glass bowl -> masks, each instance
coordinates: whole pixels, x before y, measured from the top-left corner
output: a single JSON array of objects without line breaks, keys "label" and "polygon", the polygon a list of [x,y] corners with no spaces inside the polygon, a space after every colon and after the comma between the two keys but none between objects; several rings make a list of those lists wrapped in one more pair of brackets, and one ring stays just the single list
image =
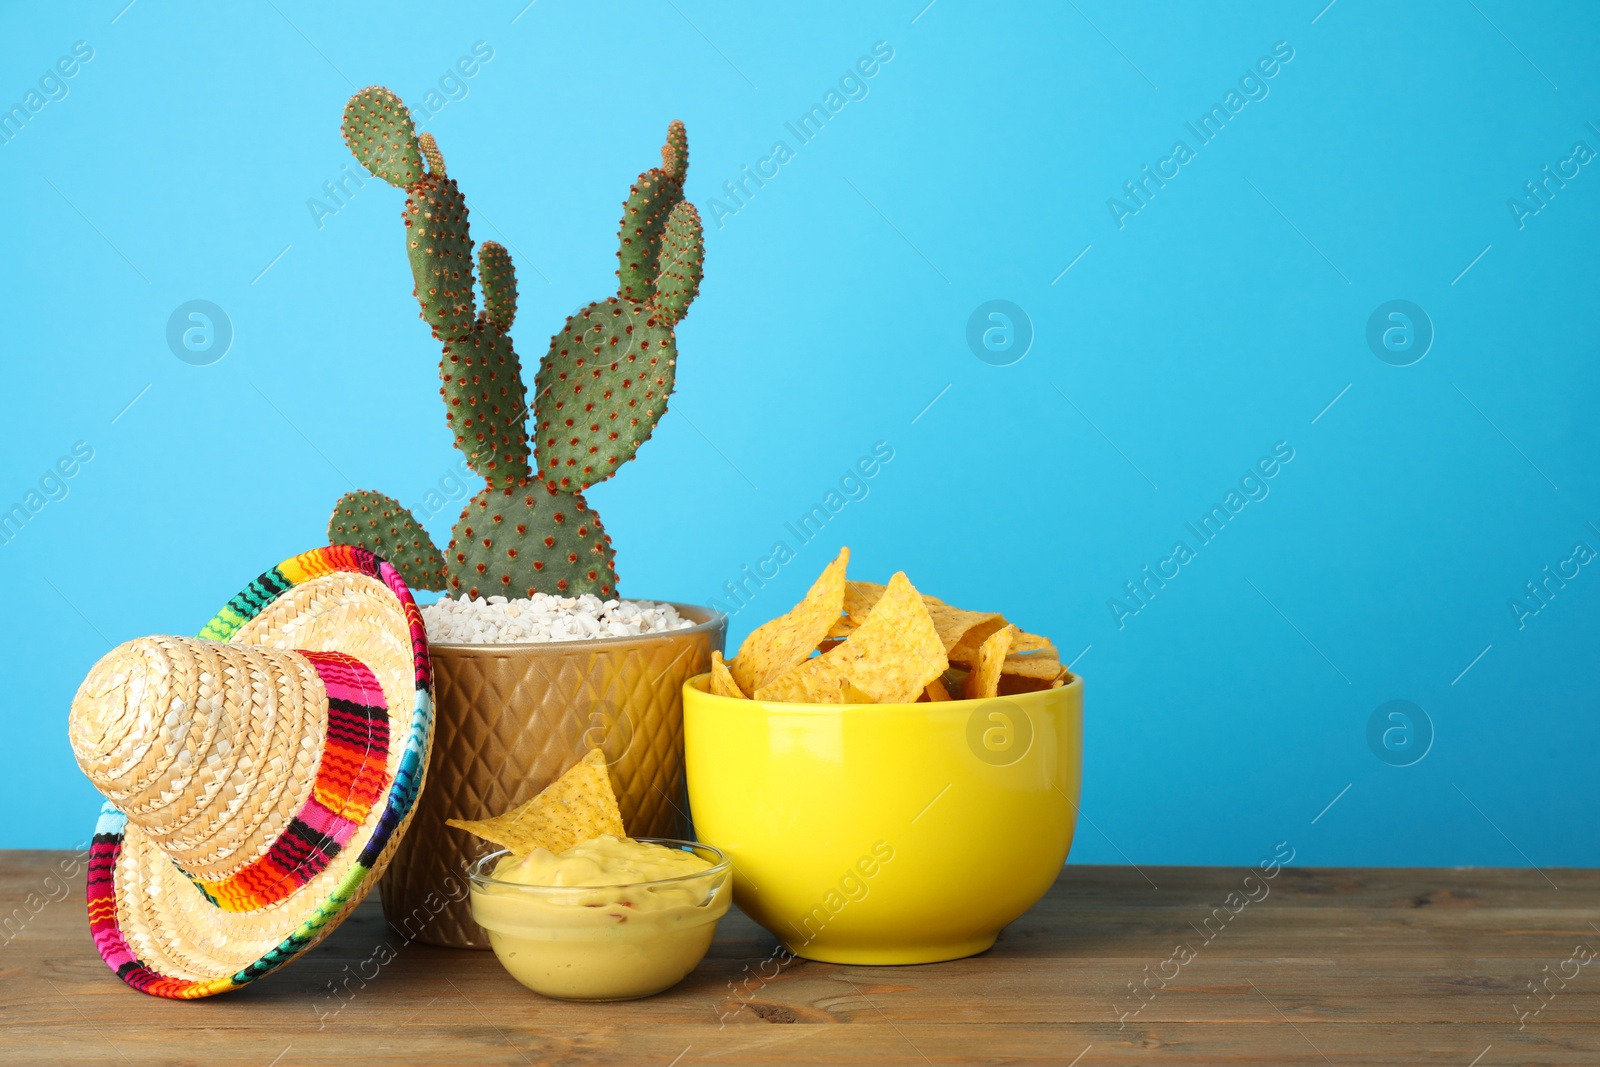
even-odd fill
[{"label": "glass bowl", "polygon": [[640,842],[690,852],[712,863],[706,870],[664,879],[605,886],[539,886],[495,879],[494,869],[510,851],[502,849],[473,861],[467,869],[473,918],[488,934],[492,949],[509,974],[526,987],[545,996],[563,1000],[604,1001],[644,998],[672,987],[693,971],[708,951],[718,920],[728,911],[732,898],[729,860],[715,847],[676,839],[638,838]]}]

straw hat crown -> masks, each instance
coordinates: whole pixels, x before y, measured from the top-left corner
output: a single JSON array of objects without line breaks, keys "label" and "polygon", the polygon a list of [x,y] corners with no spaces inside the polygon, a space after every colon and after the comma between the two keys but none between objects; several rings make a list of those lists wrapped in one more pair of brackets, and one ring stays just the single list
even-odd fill
[{"label": "straw hat crown", "polygon": [[311,796],[328,729],[328,694],[315,665],[301,652],[159,635],[128,641],[105,656],[84,680],[72,708],[68,733],[79,766],[106,798],[112,801],[192,878],[219,882],[264,855]]}]

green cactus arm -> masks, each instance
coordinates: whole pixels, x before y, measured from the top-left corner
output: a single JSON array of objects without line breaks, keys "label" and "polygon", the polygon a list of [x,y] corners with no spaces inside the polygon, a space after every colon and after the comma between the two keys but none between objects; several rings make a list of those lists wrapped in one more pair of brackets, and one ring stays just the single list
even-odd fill
[{"label": "green cactus arm", "polygon": [[662,170],[681,187],[685,181],[688,164],[688,147],[686,129],[681,120],[673,120],[669,125],[666,141],[662,149]]},{"label": "green cactus arm", "polygon": [[663,167],[653,168],[641,173],[629,192],[619,229],[619,295],[622,299],[643,303],[653,298],[663,231],[672,208],[683,198],[683,173],[687,166],[687,142],[681,123],[675,122],[669,130],[668,139],[662,150]]},{"label": "green cactus arm", "polygon": [[534,480],[516,486],[483,490],[468,502],[454,528],[449,549],[451,591],[477,596],[525,597],[539,591],[568,597],[588,593],[607,598],[618,595],[612,544],[597,515],[579,492],[551,492]]},{"label": "green cactus arm", "polygon": [[704,244],[701,220],[694,206],[687,201],[680,201],[672,210],[663,236],[655,303],[669,326],[681,321],[698,292],[703,273]]},{"label": "green cactus arm", "polygon": [[644,172],[630,189],[619,230],[619,297],[641,303],[653,300],[660,267],[662,239],[671,212],[682,199],[688,160],[687,131],[681,121],[675,120],[669,126],[666,140],[661,150],[662,166]]},{"label": "green cactus arm", "polygon": [[443,590],[447,581],[445,560],[427,533],[409,511],[392,498],[373,491],[360,490],[345,494],[337,503],[329,521],[328,536],[330,543],[365,548],[394,565],[408,585],[415,589]]},{"label": "green cactus arm", "polygon": [[430,325],[437,340],[448,341],[467,337],[476,321],[471,238],[465,201],[455,181],[447,177],[428,175],[411,185],[404,213],[408,256],[423,317]]},{"label": "green cactus arm", "polygon": [[447,176],[446,166],[434,136],[430,133],[421,133],[418,138],[418,145],[423,156],[427,161],[429,173],[442,178]]},{"label": "green cactus arm", "polygon": [[397,187],[407,188],[421,178],[424,173],[419,144],[410,113],[398,96],[382,86],[371,86],[354,94],[345,107],[342,128],[345,142],[361,164],[375,176]]},{"label": "green cactus arm", "polygon": [[485,241],[478,248],[479,279],[483,292],[483,320],[503,333],[509,333],[515,319],[517,295],[516,277],[511,257],[505,248],[497,242]]},{"label": "green cactus arm", "polygon": [[530,476],[526,397],[519,361],[508,335],[479,324],[465,338],[445,342],[440,364],[441,394],[445,402],[447,421],[454,435],[457,448],[466,456],[468,464],[492,486],[511,486]]},{"label": "green cactus arm", "polygon": [[642,173],[630,189],[619,230],[619,296],[625,300],[644,303],[653,297],[661,237],[670,210],[681,196],[681,187],[657,167]]},{"label": "green cactus arm", "polygon": [[553,340],[535,379],[535,450],[541,475],[550,489],[583,490],[611,476],[648,439],[663,413],[675,382],[676,346],[672,328],[654,306],[610,298],[575,312]]}]

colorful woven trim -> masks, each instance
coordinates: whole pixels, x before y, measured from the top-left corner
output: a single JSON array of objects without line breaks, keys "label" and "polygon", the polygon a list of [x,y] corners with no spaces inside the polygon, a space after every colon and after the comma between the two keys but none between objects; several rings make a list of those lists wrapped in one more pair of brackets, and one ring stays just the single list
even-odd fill
[{"label": "colorful woven trim", "polygon": [[356,658],[340,653],[299,650],[320,676],[328,696],[328,730],[311,795],[264,855],[224,880],[194,882],[209,899],[224,911],[249,912],[284,899],[324,870],[347,844],[387,787],[388,711],[381,687],[371,670]]},{"label": "colorful woven trim", "polygon": [[[320,940],[365,888],[364,883],[396,832],[409,816],[420,787],[432,732],[431,673],[425,627],[409,590],[394,568],[363,549],[331,545],[291,558],[257,578],[220,611],[198,635],[204,639],[231,640],[238,630],[286,590],[310,579],[338,572],[360,573],[382,580],[400,602],[410,630],[417,683],[414,706],[396,775],[384,799],[382,784],[372,791],[358,825],[383,798],[384,808],[359,855],[326,898],[316,903],[299,926],[262,958],[230,976],[201,982],[164,975],[137,958],[120,930],[117,911],[116,866],[122,847],[127,818],[109,802],[102,806],[92,843],[87,881],[87,901],[91,935],[108,966],[130,987],[153,995],[177,999],[195,999],[231,990],[272,972]],[[341,745],[360,746],[354,738],[360,729],[346,722],[340,727]],[[343,818],[354,813],[354,807],[328,805],[316,789],[312,798]],[[347,800],[356,797],[359,771],[350,772]],[[383,715],[383,727],[384,763],[389,742],[387,716]],[[330,750],[333,746],[333,713],[330,700]],[[336,786],[328,796],[340,794]]]},{"label": "colorful woven trim", "polygon": [[401,602],[411,631],[419,690],[431,690],[431,674],[426,633],[421,617],[408,588],[393,568],[367,550],[349,546],[328,546],[301,554],[281,563],[256,579],[229,601],[197,635],[201,639],[231,641],[240,628],[255,617],[269,604],[288,589],[313,578],[339,572],[359,573],[385,581]]}]

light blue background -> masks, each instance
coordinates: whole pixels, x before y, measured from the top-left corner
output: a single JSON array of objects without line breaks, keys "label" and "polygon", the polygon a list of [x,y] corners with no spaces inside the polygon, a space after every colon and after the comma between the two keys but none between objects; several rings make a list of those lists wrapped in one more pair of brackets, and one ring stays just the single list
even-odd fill
[{"label": "light blue background", "polygon": [[[64,742],[68,703],[85,670],[113,643],[150,632],[191,632],[252,575],[322,540],[331,503],[352,485],[382,489],[417,507],[456,463],[437,398],[437,347],[418,318],[402,248],[399,192],[372,180],[319,228],[307,204],[348,162],[337,119],[353,88],[383,82],[415,106],[475,41],[495,50],[466,90],[428,121],[473,206],[474,233],[512,246],[523,291],[516,335],[528,373],[567,312],[612,290],[618,205],[675,116],[691,131],[689,193],[708,222],[706,283],[684,327],[673,407],[639,459],[591,495],[615,541],[626,594],[707,602],[880,440],[895,457],[733,621],[732,641],[792,602],[841,543],[864,578],[903,568],[923,589],[1053,635],[1087,680],[1086,777],[1076,862],[1250,863],[1288,840],[1303,864],[1591,865],[1599,861],[1596,684],[1600,567],[1586,566],[1520,629],[1507,602],[1581,541],[1600,549],[1595,281],[1600,169],[1588,165],[1519,229],[1507,202],[1581,140],[1600,149],[1600,16],[1585,4],[1429,3],[1037,4],[722,5],[705,2],[401,4],[383,15],[293,0],[227,5],[110,2],[10,9],[0,20],[0,103],[9,106],[80,39],[95,55],[0,153],[7,416],[0,424],[0,507],[10,507],[79,440],[95,455],[0,553],[7,738],[0,748],[0,846],[70,846],[87,836],[97,801]],[[1107,603],[1169,548],[1280,440],[1295,450],[1269,487],[1120,629]],[[1278,41],[1294,58],[1120,230],[1106,202],[1157,160]],[[226,308],[236,335],[227,357],[203,368],[175,359],[163,336],[174,307],[200,297]],[[1425,359],[1403,369],[1378,360],[1364,339],[1369,314],[1393,298],[1424,307],[1437,334]],[[1024,307],[1036,336],[1025,359],[1004,368],[979,361],[964,341],[968,314],[992,298]],[[1422,762],[1394,768],[1368,749],[1367,718],[1393,698],[1425,708],[1437,736]],[[881,40],[895,55],[808,145],[785,130]],[[796,156],[732,216],[711,203],[781,138]],[[443,544],[457,506],[428,523]]]}]

